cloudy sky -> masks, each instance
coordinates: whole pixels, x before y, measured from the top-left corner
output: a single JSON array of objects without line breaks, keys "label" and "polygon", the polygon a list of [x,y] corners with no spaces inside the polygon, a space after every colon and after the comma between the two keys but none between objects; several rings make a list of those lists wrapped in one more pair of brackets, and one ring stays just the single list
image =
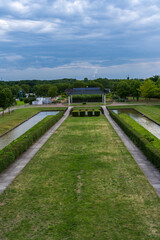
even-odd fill
[{"label": "cloudy sky", "polygon": [[115,78],[125,78],[129,76],[132,78],[146,78],[157,74],[160,75],[160,1],[158,0],[90,0],[0,0],[0,79],[5,80],[36,79],[56,79],[64,77],[82,79],[85,77],[92,79],[100,77]]}]

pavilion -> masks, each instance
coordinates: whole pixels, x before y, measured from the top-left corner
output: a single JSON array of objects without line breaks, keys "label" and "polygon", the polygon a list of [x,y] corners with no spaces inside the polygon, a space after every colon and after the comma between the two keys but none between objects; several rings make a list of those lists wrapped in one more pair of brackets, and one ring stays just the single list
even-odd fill
[{"label": "pavilion", "polygon": [[68,95],[68,104],[69,106],[72,102],[72,96],[75,95],[88,95],[101,94],[102,96],[102,103],[103,101],[105,105],[106,103],[106,97],[105,92],[100,89],[100,87],[88,87],[84,88],[78,88],[68,89],[68,91],[66,91]]}]

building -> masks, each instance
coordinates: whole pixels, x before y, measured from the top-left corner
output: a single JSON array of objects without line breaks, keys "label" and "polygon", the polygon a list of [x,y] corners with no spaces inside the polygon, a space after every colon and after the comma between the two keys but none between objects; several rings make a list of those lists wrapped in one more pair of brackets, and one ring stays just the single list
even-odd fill
[{"label": "building", "polygon": [[47,98],[39,97],[38,98],[37,97],[35,101],[32,101],[32,105],[37,105],[50,104],[52,103],[51,97],[45,97]]},{"label": "building", "polygon": [[65,92],[68,94],[68,104],[70,105],[71,102],[72,104],[72,96],[75,95],[93,95],[98,94],[102,95],[102,103],[103,101],[105,105],[106,103],[106,99],[105,92],[100,89],[100,87],[88,87],[84,88],[80,88],[66,89],[69,90]]}]

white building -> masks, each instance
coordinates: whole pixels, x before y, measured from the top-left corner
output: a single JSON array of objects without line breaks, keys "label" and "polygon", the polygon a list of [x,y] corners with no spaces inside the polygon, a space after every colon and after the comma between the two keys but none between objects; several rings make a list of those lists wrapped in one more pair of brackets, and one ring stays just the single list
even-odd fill
[{"label": "white building", "polygon": [[38,99],[37,97],[35,101],[32,101],[32,105],[38,105],[47,104],[51,104],[52,101],[50,97],[42,98],[44,97],[38,97]]},{"label": "white building", "polygon": [[47,98],[43,98],[43,104],[51,104],[52,102],[51,97],[45,97]]}]

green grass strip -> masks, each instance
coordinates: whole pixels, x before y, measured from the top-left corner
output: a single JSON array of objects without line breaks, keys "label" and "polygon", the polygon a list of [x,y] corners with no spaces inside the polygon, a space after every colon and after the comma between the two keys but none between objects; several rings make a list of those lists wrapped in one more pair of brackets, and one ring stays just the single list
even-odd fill
[{"label": "green grass strip", "polygon": [[64,112],[62,111],[60,112],[54,116],[48,116],[42,120],[26,132],[18,138],[12,142],[0,151],[0,172],[1,172],[6,168],[18,157],[24,152],[40,137],[51,127],[62,117]]},{"label": "green grass strip", "polygon": [[159,123],[160,125],[160,105],[151,105],[149,106],[136,106],[136,109],[142,113],[146,115],[150,118]]},{"label": "green grass strip", "polygon": [[57,108],[47,107],[49,108],[43,107],[25,107],[25,108],[14,110],[15,111],[11,113],[7,113],[3,116],[0,116],[0,135],[1,135],[7,131],[11,129],[19,124],[24,121],[41,111],[55,111],[61,109],[61,110],[65,110],[67,108]]},{"label": "green grass strip", "polygon": [[138,132],[146,139],[150,142],[150,144],[154,146],[160,150],[160,140],[151,133],[145,128],[138,123],[136,121],[126,114],[122,113],[124,114],[119,114],[119,117],[122,119],[134,129],[136,129],[137,133]]},{"label": "green grass strip", "polygon": [[137,110],[143,114],[147,116],[155,121],[160,124],[160,105],[154,105],[151,104],[147,105],[129,105],[113,106],[108,106],[108,109],[118,109],[133,108]]}]

